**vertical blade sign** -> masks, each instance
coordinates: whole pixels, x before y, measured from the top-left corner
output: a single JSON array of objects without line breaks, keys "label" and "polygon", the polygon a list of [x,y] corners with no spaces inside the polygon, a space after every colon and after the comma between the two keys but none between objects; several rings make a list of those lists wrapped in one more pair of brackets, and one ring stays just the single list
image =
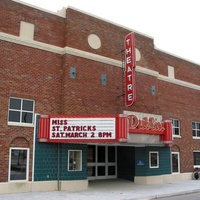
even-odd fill
[{"label": "vertical blade sign", "polygon": [[136,63],[135,54],[135,46],[134,33],[129,33],[125,38],[125,103],[126,107],[130,106],[136,101],[136,97],[135,72]]}]

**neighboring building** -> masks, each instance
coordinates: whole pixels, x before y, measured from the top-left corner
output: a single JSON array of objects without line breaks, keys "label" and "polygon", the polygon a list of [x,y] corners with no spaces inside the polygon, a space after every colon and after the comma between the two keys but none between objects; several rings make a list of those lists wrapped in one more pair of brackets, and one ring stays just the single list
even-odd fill
[{"label": "neighboring building", "polygon": [[[31,191],[64,190],[78,190],[87,188],[89,180],[120,178],[146,184],[169,182],[180,180],[191,179],[194,168],[200,166],[200,69],[199,65],[162,51],[155,48],[153,39],[140,33],[135,32],[136,54],[136,103],[126,108],[124,97],[124,40],[126,35],[135,31],[71,8],[63,9],[59,15],[30,5],[9,0],[0,0],[0,82],[0,103],[1,107],[0,114],[0,193]],[[173,143],[169,136],[173,131]]]}]

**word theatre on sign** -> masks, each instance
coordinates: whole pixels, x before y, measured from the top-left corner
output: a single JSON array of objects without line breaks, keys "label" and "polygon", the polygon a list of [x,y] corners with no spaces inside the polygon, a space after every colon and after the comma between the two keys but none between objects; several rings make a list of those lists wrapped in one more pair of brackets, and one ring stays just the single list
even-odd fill
[{"label": "word theatre on sign", "polygon": [[125,38],[125,104],[127,107],[132,105],[136,100],[136,89],[135,70],[136,64],[135,45],[135,37],[133,32],[131,33],[129,33]]}]

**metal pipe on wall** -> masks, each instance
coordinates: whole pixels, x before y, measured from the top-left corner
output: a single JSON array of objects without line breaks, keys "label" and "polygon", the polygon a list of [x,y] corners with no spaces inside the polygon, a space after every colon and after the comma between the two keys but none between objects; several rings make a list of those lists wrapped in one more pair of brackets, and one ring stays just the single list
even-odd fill
[{"label": "metal pipe on wall", "polygon": [[57,177],[58,181],[57,179],[57,188],[59,192],[61,190],[60,185],[60,143],[58,143],[58,163],[57,167],[58,165]]}]

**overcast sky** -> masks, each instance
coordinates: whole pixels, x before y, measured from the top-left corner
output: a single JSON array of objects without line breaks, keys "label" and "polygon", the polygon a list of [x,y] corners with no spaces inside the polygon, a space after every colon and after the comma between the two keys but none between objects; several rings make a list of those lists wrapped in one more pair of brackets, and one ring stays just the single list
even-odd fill
[{"label": "overcast sky", "polygon": [[104,19],[113,22],[151,37],[154,38],[155,47],[161,50],[193,62],[199,64],[200,64],[200,0],[22,0],[25,2],[51,11],[56,12],[64,7],[70,6]]}]

